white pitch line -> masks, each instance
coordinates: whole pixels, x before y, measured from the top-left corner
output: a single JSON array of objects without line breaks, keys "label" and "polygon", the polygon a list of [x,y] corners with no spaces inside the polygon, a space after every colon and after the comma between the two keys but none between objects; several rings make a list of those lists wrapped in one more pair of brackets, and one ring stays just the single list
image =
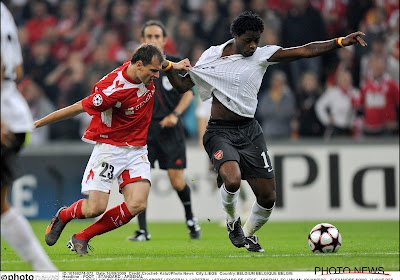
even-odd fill
[{"label": "white pitch line", "polygon": [[[162,259],[190,258],[192,259],[203,258],[254,258],[283,257],[305,257],[329,255],[336,256],[352,256],[356,257],[359,255],[400,255],[400,253],[394,252],[381,253],[377,252],[378,253],[359,253],[355,255],[352,253],[319,254],[286,254],[282,255],[276,254],[271,255],[265,254],[243,255],[214,256],[205,256],[201,255],[197,256],[185,256],[173,257],[175,256],[160,257],[154,256],[150,257],[132,256],[112,258],[111,257],[101,258],[93,258],[93,255],[89,256],[79,256],[79,258],[66,260],[53,260],[53,262],[58,263],[79,262],[86,261],[86,260],[91,262],[96,261],[103,261],[126,260],[131,260]],[[24,263],[24,261],[20,260],[18,261],[1,261],[2,264]]]}]

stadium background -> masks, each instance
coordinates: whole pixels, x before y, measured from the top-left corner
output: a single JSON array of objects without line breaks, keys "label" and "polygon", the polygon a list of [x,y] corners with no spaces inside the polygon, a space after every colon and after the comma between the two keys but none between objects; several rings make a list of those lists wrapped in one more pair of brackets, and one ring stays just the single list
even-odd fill
[{"label": "stadium background", "polygon": [[[364,75],[368,75],[368,65],[363,62],[376,51],[381,51],[388,63],[397,57],[397,69],[387,68],[388,73],[398,80],[398,30],[399,6],[398,1],[305,0],[267,1],[247,0],[216,1],[200,0],[148,0],[34,1],[13,0],[5,1],[15,17],[23,50],[25,78],[18,86],[31,107],[34,119],[38,119],[54,110],[71,104],[87,95],[96,81],[126,59],[139,44],[141,26],[147,19],[159,19],[166,25],[169,39],[166,49],[169,53],[190,58],[194,64],[199,52],[213,45],[222,43],[230,38],[229,25],[232,19],[243,10],[250,9],[259,13],[267,24],[260,45],[275,44],[287,47],[344,35],[357,30],[365,31],[368,48],[352,47],[351,63],[348,67],[352,75],[354,88],[362,89]],[[351,135],[339,138],[329,137],[325,134],[302,134],[297,127],[305,124],[300,112],[301,81],[289,64],[279,64],[268,69],[260,93],[260,98],[267,94],[273,71],[283,71],[287,77],[287,87],[296,100],[296,106],[292,110],[290,132],[286,135],[266,137],[277,176],[278,199],[277,208],[273,215],[273,220],[330,219],[398,219],[399,203],[399,188],[398,129],[390,135],[382,135],[371,138],[361,136],[359,123],[354,123]],[[25,175],[15,181],[11,198],[13,203],[29,218],[49,218],[62,205],[68,205],[79,198],[81,177],[92,147],[79,140],[87,124],[87,117],[82,116],[38,129],[31,134],[31,145],[26,148],[20,161]],[[218,194],[215,187],[215,174],[209,170],[206,154],[198,144],[196,109],[200,102],[197,98],[183,116],[188,140],[188,168],[185,174],[193,189],[193,201],[195,212],[200,219],[220,220],[224,218],[218,203]],[[177,221],[183,218],[177,198],[170,187],[165,171],[153,170],[153,185],[149,201],[149,221]],[[318,70],[314,71],[320,85],[320,94],[333,85],[336,71],[343,62],[336,51],[323,56],[311,66],[299,65],[301,71]],[[253,199],[249,188],[243,187],[246,197],[240,202],[243,213],[248,213]],[[298,16],[295,5],[306,4],[308,16]],[[123,198],[113,191],[110,207]],[[376,50],[373,43],[383,39],[384,49]],[[257,116],[261,124],[265,121]],[[263,110],[263,103],[258,110]]]}]

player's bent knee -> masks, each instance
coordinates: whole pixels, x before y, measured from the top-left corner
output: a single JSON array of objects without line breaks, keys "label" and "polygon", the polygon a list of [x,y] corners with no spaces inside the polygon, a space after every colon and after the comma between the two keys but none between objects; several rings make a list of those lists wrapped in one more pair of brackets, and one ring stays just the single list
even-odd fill
[{"label": "player's bent knee", "polygon": [[85,213],[83,213],[86,218],[93,218],[99,216],[105,212],[106,208],[102,207],[94,207],[86,210]]},{"label": "player's bent knee", "polygon": [[234,173],[230,174],[226,174],[222,172],[220,172],[220,176],[221,176],[225,185],[225,188],[229,191],[233,192],[237,191],[240,187],[241,181],[241,174]]},{"label": "player's bent knee", "polygon": [[132,215],[136,215],[145,210],[147,206],[147,205],[146,201],[136,201],[132,203],[126,203],[128,209]]},{"label": "player's bent knee", "polygon": [[232,178],[228,178],[224,180],[225,188],[230,192],[235,192],[240,189],[241,180],[239,179]]},{"label": "player's bent knee", "polygon": [[275,191],[266,194],[257,196],[257,202],[260,206],[270,209],[268,208],[272,208],[274,206],[276,199],[276,193]]}]

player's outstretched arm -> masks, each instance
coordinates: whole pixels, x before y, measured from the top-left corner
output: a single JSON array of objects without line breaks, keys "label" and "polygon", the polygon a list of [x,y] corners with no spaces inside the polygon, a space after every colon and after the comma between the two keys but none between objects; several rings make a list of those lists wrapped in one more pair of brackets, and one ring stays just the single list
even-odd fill
[{"label": "player's outstretched arm", "polygon": [[267,61],[274,62],[288,62],[303,58],[308,58],[322,55],[326,53],[335,49],[352,45],[359,44],[364,47],[367,46],[366,42],[359,36],[366,36],[363,32],[358,31],[350,34],[345,37],[341,37],[325,41],[312,42],[302,46],[297,47],[287,48],[280,49],[273,54]]},{"label": "player's outstretched arm", "polygon": [[187,58],[177,63],[173,63],[167,60],[163,62],[162,66],[162,70],[166,73],[168,78],[175,90],[181,94],[185,93],[186,92],[191,89],[194,85],[193,81],[191,80],[190,75],[181,76],[177,71],[184,70],[186,71],[191,67],[190,62]]},{"label": "player's outstretched arm", "polygon": [[41,119],[34,122],[34,127],[37,128],[56,122],[63,120],[69,119],[85,111],[83,108],[81,101],[79,101],[74,104],[64,108],[58,110],[52,113]]}]

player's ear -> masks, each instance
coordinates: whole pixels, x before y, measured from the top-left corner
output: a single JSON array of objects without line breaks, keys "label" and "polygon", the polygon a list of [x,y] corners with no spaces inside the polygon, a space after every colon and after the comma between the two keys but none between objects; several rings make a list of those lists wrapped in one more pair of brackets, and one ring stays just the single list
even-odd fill
[{"label": "player's ear", "polygon": [[142,35],[140,38],[140,43],[143,44],[144,42],[144,37]]},{"label": "player's ear", "polygon": [[143,66],[143,62],[140,60],[138,60],[135,64],[138,69],[142,68]]}]

